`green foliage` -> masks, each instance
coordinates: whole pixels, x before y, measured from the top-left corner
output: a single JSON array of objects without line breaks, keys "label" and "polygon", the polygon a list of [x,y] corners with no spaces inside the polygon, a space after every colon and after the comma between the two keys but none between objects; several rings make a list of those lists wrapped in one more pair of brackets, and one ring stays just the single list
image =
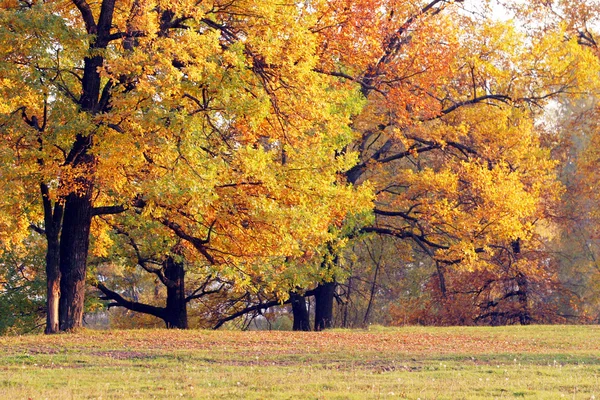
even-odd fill
[{"label": "green foliage", "polygon": [[14,250],[5,252],[0,258],[0,335],[28,333],[34,331],[39,332],[45,320],[45,289],[44,258],[41,252],[40,244],[31,239],[27,242],[30,247],[29,251],[24,249],[18,251]]}]

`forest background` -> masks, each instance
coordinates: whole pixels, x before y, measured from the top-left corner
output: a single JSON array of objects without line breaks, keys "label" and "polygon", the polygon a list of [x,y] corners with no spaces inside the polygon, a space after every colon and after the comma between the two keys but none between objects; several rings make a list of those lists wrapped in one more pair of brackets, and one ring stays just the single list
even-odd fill
[{"label": "forest background", "polygon": [[597,178],[599,54],[596,40],[600,11],[597,1],[520,1],[310,0],[287,3],[245,0],[205,1],[117,0],[30,1],[1,0],[0,5],[0,261],[0,333],[69,331],[84,325],[104,327],[230,327],[309,330],[377,324],[488,325],[543,323],[598,323],[600,306]]}]

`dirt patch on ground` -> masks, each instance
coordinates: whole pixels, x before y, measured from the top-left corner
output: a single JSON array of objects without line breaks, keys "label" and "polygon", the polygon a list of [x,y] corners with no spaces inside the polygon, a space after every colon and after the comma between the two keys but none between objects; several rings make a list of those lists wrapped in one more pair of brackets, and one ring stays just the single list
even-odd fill
[{"label": "dirt patch on ground", "polygon": [[117,360],[143,360],[152,359],[156,358],[156,355],[146,353],[137,351],[110,350],[106,351],[95,351],[87,354],[94,356],[104,357]]}]

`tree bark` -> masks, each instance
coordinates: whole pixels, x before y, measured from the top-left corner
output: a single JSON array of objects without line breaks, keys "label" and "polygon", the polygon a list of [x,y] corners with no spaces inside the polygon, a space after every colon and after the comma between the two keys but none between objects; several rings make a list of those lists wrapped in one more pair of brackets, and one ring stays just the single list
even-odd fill
[{"label": "tree bark", "polygon": [[370,314],[374,300],[377,285],[377,281],[381,263],[379,262],[376,263],[376,268],[374,274],[373,281],[371,286],[369,299],[366,311],[363,320],[363,325],[364,327],[368,327]]},{"label": "tree bark", "polygon": [[60,241],[60,267],[61,279],[60,290],[61,294],[60,301],[60,331],[70,330],[82,326],[85,294],[85,282],[87,270],[87,261],[92,213],[92,183],[87,181],[82,191],[69,194],[66,198],[62,231]]},{"label": "tree bark", "polygon": [[[172,329],[188,329],[187,304],[190,300],[200,297],[200,295],[185,297],[185,272],[183,263],[174,261],[174,258],[169,256],[162,262],[162,270],[164,277],[161,281],[167,288],[166,307],[159,307],[141,303],[124,298],[119,294],[109,289],[100,282],[94,284],[104,295],[103,300],[112,300],[116,302],[109,304],[109,308],[113,306],[118,306],[126,308],[132,311],[152,315],[163,320],[167,328]],[[206,293],[213,293],[213,291],[207,291]]]},{"label": "tree bark", "polygon": [[518,299],[520,307],[519,314],[519,321],[521,325],[529,325],[532,320],[528,302],[528,281],[526,276],[522,273],[518,273],[516,281],[519,287],[518,290]]},{"label": "tree bark", "polygon": [[343,306],[342,323],[342,327],[344,328],[348,328],[350,327],[349,320],[349,309],[351,304],[351,297],[353,293],[353,278],[351,275],[348,279],[348,285],[346,295],[346,301],[344,305]]},{"label": "tree bark", "polygon": [[48,237],[48,244],[46,256],[47,296],[47,313],[45,333],[48,334],[57,333],[59,330],[59,313],[60,289],[61,274],[60,273],[60,259],[58,235],[54,238]]},{"label": "tree bark", "polygon": [[336,281],[330,282],[323,282],[319,284],[315,290],[315,320],[314,327],[315,331],[320,331],[334,327],[333,326],[333,303],[336,286]]},{"label": "tree bark", "polygon": [[172,257],[168,257],[165,261],[164,270],[165,277],[170,281],[167,287],[167,296],[165,312],[165,321],[167,328],[187,329],[188,325],[185,289],[185,271],[182,263],[175,261]]},{"label": "tree bark", "polygon": [[56,276],[47,275],[47,305],[46,309],[47,313],[45,334],[53,334],[59,332],[59,313],[60,291],[60,273]]},{"label": "tree bark", "polygon": [[305,297],[298,294],[294,292],[290,292],[290,299],[292,307],[293,319],[293,331],[310,331],[310,322]]},{"label": "tree bark", "polygon": [[59,332],[59,312],[60,290],[61,273],[60,272],[60,244],[59,240],[63,213],[63,206],[58,202],[53,206],[49,196],[49,190],[47,185],[43,183],[40,185],[44,211],[44,220],[45,228],[44,233],[47,241],[46,260],[46,270],[47,292],[46,309],[47,313],[45,333],[51,334]]},{"label": "tree bark", "polygon": [[446,299],[447,295],[447,290],[445,278],[444,269],[440,262],[436,260],[436,269],[438,280],[440,292],[442,296],[443,299]]},{"label": "tree bark", "polygon": [[[72,147],[64,163],[71,166],[76,176],[72,181],[63,182],[70,191],[65,200],[64,215],[60,240],[60,251],[61,295],[59,304],[60,322],[60,330],[70,330],[82,326],[85,294],[85,284],[90,230],[93,213],[93,202],[92,198],[96,161],[96,157],[89,153],[93,140],[93,133],[77,134]],[[83,76],[81,82],[81,95],[78,101],[82,111],[92,115],[103,111],[98,106],[108,105],[108,96],[105,102],[99,104],[101,81],[99,68],[103,65],[103,57],[97,54],[93,54],[83,59]],[[88,32],[96,36],[90,46],[91,53],[108,46],[116,0],[102,0],[97,24],[94,20],[94,16],[86,2],[75,2]]]}]

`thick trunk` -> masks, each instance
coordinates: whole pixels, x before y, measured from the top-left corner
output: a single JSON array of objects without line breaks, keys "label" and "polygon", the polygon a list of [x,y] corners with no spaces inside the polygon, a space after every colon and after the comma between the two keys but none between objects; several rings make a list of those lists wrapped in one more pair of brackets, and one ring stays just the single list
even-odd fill
[{"label": "thick trunk", "polygon": [[89,238],[92,214],[92,184],[84,181],[84,189],[80,192],[69,194],[66,199],[60,245],[60,266],[61,280],[60,289],[61,293],[60,302],[60,330],[65,331],[82,326],[85,294],[85,283],[87,268],[87,260],[89,244]]},{"label": "thick trunk", "polygon": [[[76,134],[74,143],[65,160],[65,165],[71,167],[75,176],[67,178],[61,183],[69,192],[65,199],[59,249],[60,281],[59,321],[60,330],[70,330],[81,326],[83,319],[89,238],[93,208],[92,194],[94,181],[96,158],[89,151],[93,142],[93,133]],[[110,86],[106,85],[107,90],[100,97],[101,85],[100,68],[103,64],[103,58],[96,50],[106,48],[110,40],[110,34],[115,6],[115,0],[101,0],[97,24],[87,4],[75,1],[88,32],[96,37],[90,45],[90,55],[83,60],[83,75],[81,81],[81,95],[78,101],[81,111],[93,115],[102,111],[109,104]]]},{"label": "thick trunk", "polygon": [[324,282],[319,284],[315,290],[315,322],[314,327],[315,331],[320,331],[326,329],[332,328],[333,324],[333,303],[336,286],[336,282]]},{"label": "thick trunk", "polygon": [[165,313],[165,321],[167,328],[188,329],[187,311],[185,293],[185,271],[182,263],[175,261],[172,257],[168,257],[165,262],[164,271],[165,277],[171,282],[167,287],[167,297]]},{"label": "thick trunk", "polygon": [[306,301],[304,297],[294,292],[290,292],[290,299],[292,307],[293,319],[293,331],[310,331],[310,325],[309,316],[307,308]]},{"label": "thick trunk", "polygon": [[[74,177],[63,183],[70,191],[65,200],[64,213],[60,244],[61,295],[59,308],[60,316],[60,330],[64,331],[82,326],[85,295],[85,284],[90,231],[93,208],[92,195],[96,161],[95,156],[88,153],[93,141],[93,134],[78,134],[69,153],[66,158],[65,163],[73,168]],[[84,68],[82,80],[82,93],[79,101],[82,111],[92,114],[99,112],[97,108],[99,99],[101,82],[99,70],[103,63],[102,55],[84,58]],[[96,40],[90,45],[90,50],[106,48],[114,9],[114,0],[103,0],[97,27],[91,14],[84,13],[85,22],[89,32],[96,31]]]}]

